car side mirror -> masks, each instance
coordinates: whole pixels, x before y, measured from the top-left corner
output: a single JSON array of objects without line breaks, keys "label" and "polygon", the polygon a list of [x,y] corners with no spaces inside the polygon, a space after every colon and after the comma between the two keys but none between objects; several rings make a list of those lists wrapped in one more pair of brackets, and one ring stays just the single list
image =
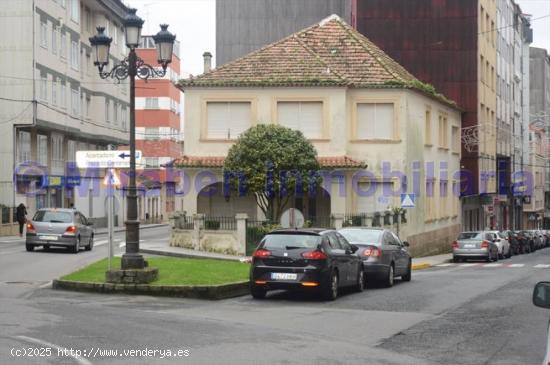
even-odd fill
[{"label": "car side mirror", "polygon": [[535,286],[533,293],[533,304],[536,306],[550,309],[550,282],[538,282]]},{"label": "car side mirror", "polygon": [[351,249],[351,253],[354,253],[358,251],[358,246],[354,245],[355,244],[350,244]]},{"label": "car side mirror", "polygon": [[402,244],[403,242],[403,246],[407,247],[411,246],[410,245],[408,241],[403,241]]}]

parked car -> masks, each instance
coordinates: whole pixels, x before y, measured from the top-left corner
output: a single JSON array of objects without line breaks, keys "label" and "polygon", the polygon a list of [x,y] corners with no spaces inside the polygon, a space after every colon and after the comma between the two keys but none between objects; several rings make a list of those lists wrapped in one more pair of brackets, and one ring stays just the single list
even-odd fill
[{"label": "parked car", "polygon": [[471,232],[464,232],[460,233],[456,241],[452,243],[453,258],[454,263],[460,260],[475,259],[483,259],[488,262],[493,261],[498,261],[499,253],[499,249],[496,243],[497,235],[489,231],[473,231]]},{"label": "parked car", "polygon": [[318,229],[285,229],[273,231],[264,237],[253,254],[250,275],[250,287],[252,296],[257,299],[264,298],[268,290],[287,289],[317,290],[325,300],[335,300],[341,287],[352,287],[357,291],[362,291],[365,286],[365,274],[363,268],[363,262],[357,254],[358,247],[351,244],[340,234],[334,230]]},{"label": "parked car", "polygon": [[534,238],[531,232],[526,230],[523,230],[519,232],[519,234],[522,239],[524,245],[524,249],[525,249],[524,253],[530,253],[535,251],[535,247]]},{"label": "parked car", "polygon": [[26,251],[33,251],[36,246],[43,246],[45,250],[53,246],[60,247],[65,247],[71,249],[73,253],[78,253],[82,246],[87,250],[92,250],[94,237],[94,232],[91,224],[82,213],[74,209],[44,208],[46,209],[39,209],[27,224],[26,243]]},{"label": "parked car", "polygon": [[409,246],[408,242],[402,242],[396,234],[386,229],[356,227],[342,228],[338,232],[342,234],[349,242],[359,247],[358,254],[362,258],[367,280],[380,282],[389,287],[393,286],[394,282],[394,278],[399,277],[404,281],[411,281],[412,268],[411,264],[412,260],[407,248]]},{"label": "parked car", "polygon": [[544,232],[543,230],[543,235],[545,238],[545,247],[550,247],[550,230],[545,230]]},{"label": "parked car", "polygon": [[528,230],[532,238],[533,242],[533,251],[540,249],[543,247],[543,241],[541,236],[540,231],[536,230]]},{"label": "parked car", "polygon": [[[550,309],[550,282],[540,282],[535,285],[533,293],[532,300],[534,305],[540,307]],[[550,321],[547,330],[547,341],[545,359],[544,357],[543,365],[550,364]]]},{"label": "parked car", "polygon": [[508,240],[507,236],[503,233],[499,231],[488,231],[492,233],[497,237],[495,242],[499,250],[499,259],[510,258],[511,256],[510,243]]},{"label": "parked car", "polygon": [[509,231],[504,231],[503,233],[507,238],[510,244],[511,254],[514,255],[519,255],[521,252],[521,244],[518,238],[516,233],[513,231],[511,231],[507,230]]}]

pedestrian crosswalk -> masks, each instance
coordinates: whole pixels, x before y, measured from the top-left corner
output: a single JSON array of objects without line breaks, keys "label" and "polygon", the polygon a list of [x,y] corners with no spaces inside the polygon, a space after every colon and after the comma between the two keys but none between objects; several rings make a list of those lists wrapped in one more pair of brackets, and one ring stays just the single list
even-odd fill
[{"label": "pedestrian crosswalk", "polygon": [[508,263],[444,263],[442,264],[435,265],[435,267],[454,268],[452,267],[463,268],[473,267],[480,268],[519,268],[530,267],[538,269],[550,269],[550,264],[524,264],[518,263],[514,264]]}]

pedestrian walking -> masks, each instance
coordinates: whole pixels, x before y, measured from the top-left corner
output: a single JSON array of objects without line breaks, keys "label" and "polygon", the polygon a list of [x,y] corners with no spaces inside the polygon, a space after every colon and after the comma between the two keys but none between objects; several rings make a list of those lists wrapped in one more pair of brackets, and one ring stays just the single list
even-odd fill
[{"label": "pedestrian walking", "polygon": [[16,219],[19,224],[19,236],[22,237],[23,235],[23,231],[26,220],[27,211],[25,206],[22,202],[16,209]]}]

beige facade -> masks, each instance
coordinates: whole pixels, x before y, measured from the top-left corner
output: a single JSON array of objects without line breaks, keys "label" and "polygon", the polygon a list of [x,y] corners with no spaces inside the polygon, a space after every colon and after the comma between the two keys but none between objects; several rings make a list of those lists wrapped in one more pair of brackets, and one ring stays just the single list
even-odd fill
[{"label": "beige facade", "polygon": [[530,135],[530,154],[527,170],[529,177],[526,181],[528,190],[525,195],[529,196],[529,204],[524,204],[524,226],[530,229],[538,229],[542,228],[543,219],[545,208],[544,204],[545,202],[544,188],[545,158],[543,147],[543,138],[546,138],[544,129],[532,129]]},{"label": "beige facade", "polygon": [[[367,170],[344,170],[346,184],[340,184],[336,178],[326,187],[330,197],[322,213],[337,214],[372,213],[400,206],[401,192],[416,193],[416,207],[408,210],[408,223],[401,231],[401,236],[422,242],[425,233],[439,237],[441,245],[448,245],[455,237],[460,225],[459,199],[452,191],[459,186],[452,176],[459,169],[460,149],[460,112],[437,99],[417,91],[401,89],[356,89],[341,87],[302,88],[298,87],[272,88],[194,88],[185,89],[185,137],[184,155],[192,157],[224,157],[237,137],[230,135],[226,138],[209,138],[209,106],[213,103],[244,103],[247,107],[246,129],[258,123],[281,123],[280,113],[284,113],[288,103],[309,103],[308,107],[318,105],[317,119],[311,119],[318,127],[309,126],[302,130],[306,136],[310,133],[314,137],[310,138],[320,157],[345,156],[368,164]],[[246,213],[252,218],[262,218],[250,197],[240,205],[235,202],[227,203],[228,211],[223,211],[224,202],[220,200],[215,210],[203,210],[210,205],[201,203],[200,188],[221,181],[221,169],[189,169],[185,170],[190,178],[190,189],[184,198],[184,209],[188,215],[196,213],[233,215],[237,213]],[[365,194],[373,182],[377,183],[375,193]],[[375,120],[369,121],[373,105],[377,114]],[[388,172],[402,172],[406,179],[401,178]],[[382,188],[394,192],[385,195]],[[390,166],[384,174],[384,165]],[[429,165],[434,164],[431,174]]]}]

